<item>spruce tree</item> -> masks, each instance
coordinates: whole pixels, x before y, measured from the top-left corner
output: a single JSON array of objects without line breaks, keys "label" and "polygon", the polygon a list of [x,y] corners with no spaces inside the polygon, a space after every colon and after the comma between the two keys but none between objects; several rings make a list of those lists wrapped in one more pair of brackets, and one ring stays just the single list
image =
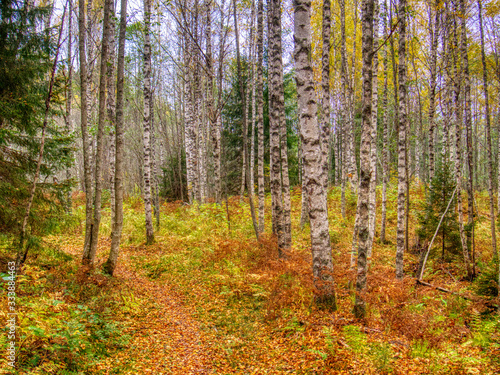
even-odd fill
[{"label": "spruce tree", "polygon": [[[48,91],[49,75],[53,62],[55,47],[51,30],[39,27],[50,17],[52,9],[14,0],[0,1],[0,231],[15,239],[20,232],[25,210],[25,203],[28,199],[37,164]],[[42,183],[38,184],[28,222],[27,245],[31,246],[37,237],[45,234],[54,227],[64,210],[63,202],[69,187],[56,179],[55,174],[71,164],[71,138],[63,127],[59,127],[50,119],[47,125],[43,161],[40,168],[40,175]],[[52,97],[57,98],[64,97],[60,92],[63,88],[61,77],[57,77]]]},{"label": "spruce tree", "polygon": [[[420,227],[417,231],[420,241],[430,241],[434,234],[442,216],[451,200],[452,196],[454,196],[450,206],[443,219],[436,239],[440,239],[441,259],[448,259],[452,256],[460,253],[461,246],[456,208],[457,203],[456,198],[453,194],[456,184],[455,179],[453,176],[450,164],[441,161],[436,164],[434,177],[431,181],[429,188],[426,195],[426,202],[424,207],[419,216]],[[433,254],[439,254],[438,251]]]}]

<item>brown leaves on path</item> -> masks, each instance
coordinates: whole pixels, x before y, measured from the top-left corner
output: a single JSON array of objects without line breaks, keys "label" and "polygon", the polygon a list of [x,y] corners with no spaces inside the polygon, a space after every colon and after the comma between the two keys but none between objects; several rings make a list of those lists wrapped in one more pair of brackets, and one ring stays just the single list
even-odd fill
[{"label": "brown leaves on path", "polygon": [[[120,256],[120,261],[115,273],[115,277],[125,292],[122,292],[123,303],[127,312],[123,317],[123,323],[128,326],[123,333],[131,337],[126,349],[106,358],[95,366],[94,373],[103,374],[119,373],[124,374],[205,374],[214,373],[210,364],[213,351],[210,346],[211,338],[207,337],[200,328],[198,323],[191,315],[188,307],[184,304],[181,296],[166,285],[157,281],[152,281],[134,270],[130,263],[130,255],[146,249],[129,247],[123,250]],[[101,238],[98,258],[103,262],[107,240]]]}]

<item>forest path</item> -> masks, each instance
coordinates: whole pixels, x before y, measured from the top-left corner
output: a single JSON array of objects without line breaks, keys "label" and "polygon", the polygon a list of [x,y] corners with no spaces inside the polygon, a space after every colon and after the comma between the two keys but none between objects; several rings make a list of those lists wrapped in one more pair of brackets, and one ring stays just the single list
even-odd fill
[{"label": "forest path", "polygon": [[[212,339],[206,336],[200,328],[200,324],[191,314],[181,295],[173,290],[163,282],[149,279],[142,271],[133,266],[133,257],[142,254],[147,250],[143,247],[128,246],[121,249],[119,262],[115,271],[115,279],[121,285],[122,293],[122,302],[130,312],[124,317],[127,327],[123,333],[131,337],[125,349],[117,352],[97,364],[95,368],[95,373],[103,374],[205,374],[214,373],[211,364],[213,357],[213,350],[210,346]],[[100,238],[97,259],[98,268],[105,261],[109,247],[109,239]],[[77,248],[77,252],[64,250],[80,258],[81,249]]]}]

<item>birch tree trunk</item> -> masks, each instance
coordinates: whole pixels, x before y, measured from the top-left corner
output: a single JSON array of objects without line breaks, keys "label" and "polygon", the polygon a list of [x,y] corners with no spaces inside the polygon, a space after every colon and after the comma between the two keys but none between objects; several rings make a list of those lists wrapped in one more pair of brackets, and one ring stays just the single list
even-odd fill
[{"label": "birch tree trunk", "polygon": [[372,59],[373,68],[372,69],[372,85],[371,124],[371,135],[370,158],[370,165],[371,175],[369,193],[369,234],[367,247],[368,251],[367,256],[370,258],[372,254],[372,247],[375,234],[376,220],[376,194],[377,172],[377,131],[378,109],[378,70],[379,64],[378,53],[379,43],[378,39],[379,17],[379,7],[378,0],[375,0],[372,18],[373,39],[372,43],[374,52]]},{"label": "birch tree trunk", "polygon": [[220,204],[220,182],[216,180],[220,178],[220,145],[218,141],[217,114],[213,104],[214,100],[214,75],[212,49],[212,42],[211,35],[212,31],[211,24],[212,0],[208,0],[206,3],[206,50],[207,92],[207,114],[209,119],[210,137],[212,145],[212,159],[214,174],[214,186],[215,200],[217,204]]},{"label": "birch tree trunk", "polygon": [[[467,225],[471,227],[472,231],[467,232],[468,242],[471,241],[474,223],[474,208],[473,185],[473,176],[474,170],[472,140],[472,123],[471,100],[471,88],[469,70],[469,65],[467,45],[466,16],[460,17],[461,25],[461,42],[460,49],[462,62],[464,89],[465,121],[466,139],[466,145],[468,173],[468,182],[467,186],[468,190],[468,221]],[[463,16],[467,13],[466,4],[464,0],[460,0],[460,11]],[[474,267],[474,245],[472,242],[472,253],[473,269]]]},{"label": "birch tree trunk", "polygon": [[311,9],[311,0],[294,0],[294,54],[301,139],[303,144],[304,176],[309,204],[309,214],[311,230],[311,240],[313,264],[313,273],[314,281],[317,291],[316,302],[332,310],[336,310],[336,302],[333,275],[333,263],[332,259],[327,208],[327,195],[323,185],[324,173],[320,143],[321,137],[317,121],[317,104],[315,95],[311,62],[311,27],[310,23]]},{"label": "birch tree trunk", "polygon": [[123,198],[124,190],[123,183],[124,161],[124,77],[125,55],[126,20],[127,14],[127,0],[121,0],[120,13],[119,43],[118,50],[117,74],[116,122],[115,137],[115,175],[114,182],[115,186],[114,190],[115,194],[115,213],[112,225],[111,244],[109,256],[104,266],[104,272],[110,275],[113,275],[118,260],[121,235],[123,224]]},{"label": "birch tree trunk", "polygon": [[115,193],[114,188],[115,166],[115,147],[116,149],[115,140],[115,124],[116,116],[115,111],[116,107],[115,98],[115,92],[116,88],[115,81],[115,24],[114,20],[115,16],[114,0],[110,6],[110,16],[111,20],[110,24],[109,43],[108,65],[107,74],[107,120],[111,130],[109,136],[109,176],[111,223],[114,223],[115,207]]},{"label": "birch tree trunk", "polygon": [[[435,10],[430,4],[430,11],[429,28],[431,38],[430,43],[431,48],[430,55],[430,81],[429,104],[429,149],[429,172],[430,180],[432,180],[434,176],[435,166],[435,152],[434,137],[435,139],[434,131],[436,126],[434,118],[435,116],[435,101],[437,81],[437,50],[439,31],[439,22],[440,18],[438,2],[440,0],[436,0]],[[432,18],[433,12],[435,15],[435,19],[432,23]]]},{"label": "birch tree trunk", "polygon": [[[233,0],[233,14],[235,30],[236,51],[237,59],[237,72],[243,109],[242,113],[246,113],[246,99],[242,76],[242,71],[240,55],[240,48],[238,27],[237,18],[236,0]],[[251,214],[252,222],[257,241],[259,239],[259,232],[258,230],[253,201],[253,194],[248,195]],[[248,128],[247,125],[247,118],[243,117],[243,123],[244,133],[245,135],[243,139],[244,157],[246,159],[248,159],[248,147],[246,133]],[[250,179],[249,172],[247,169],[246,178],[247,190],[250,191],[250,185],[249,187]]]},{"label": "birch tree trunk", "polygon": [[482,5],[481,0],[478,0],[479,27],[480,31],[481,47],[481,55],[483,71],[483,88],[485,103],[485,120],[486,142],[487,153],[488,159],[487,158],[488,181],[488,188],[490,208],[490,223],[491,227],[492,249],[494,255],[497,251],[496,241],[495,218],[494,198],[493,189],[493,160],[491,140],[491,133],[490,110],[489,104],[488,81],[488,77],[484,41],[484,34],[482,12]]},{"label": "birch tree trunk", "polygon": [[[281,156],[281,172],[283,195],[284,204],[283,205],[283,215],[284,249],[291,249],[292,239],[291,214],[291,205],[290,186],[288,168],[288,158],[287,135],[287,129],[285,115],[284,98],[283,75],[283,67],[280,70],[280,82],[281,88],[279,92],[280,94],[280,104],[281,108],[280,113],[280,126]],[[280,29],[280,36],[281,34],[281,27]],[[281,44],[280,46],[280,52],[281,50]]]},{"label": "birch tree trunk", "polygon": [[86,196],[86,210],[85,233],[84,247],[83,251],[84,257],[84,261],[90,250],[90,246],[92,230],[92,216],[93,212],[92,191],[92,183],[90,159],[90,139],[88,129],[88,93],[86,47],[85,4],[85,0],[79,0],[79,54],[80,76],[80,123],[82,135],[84,171],[84,184]]},{"label": "birch tree trunk", "polygon": [[[72,86],[73,82],[73,65],[72,61],[73,57],[72,47],[73,35],[73,29],[72,25],[73,15],[73,4],[72,0],[69,0],[68,3],[69,8],[68,15],[68,30],[67,53],[67,67],[68,71],[66,95],[66,105],[65,124],[67,132],[69,133],[73,131],[72,114],[73,90]],[[66,211],[69,215],[72,211],[72,204],[71,191],[68,191],[65,204],[66,204]],[[66,170],[66,180],[70,181],[71,177],[71,169],[69,166]]]},{"label": "birch tree trunk", "polygon": [[[197,136],[196,121],[194,98],[195,87],[194,80],[194,73],[196,66],[194,56],[195,47],[190,30],[193,20],[186,17],[183,27],[184,53],[184,69],[185,89],[184,93],[185,111],[185,127],[184,125],[185,135],[186,167],[187,181],[187,189],[188,201],[191,205],[197,198],[197,154],[196,149]],[[186,8],[192,4],[183,4]]]},{"label": "birch tree trunk", "polygon": [[346,182],[348,171],[349,157],[349,134],[348,117],[347,88],[348,84],[347,79],[347,60],[346,41],[345,18],[345,0],[340,0],[339,3],[340,8],[341,42],[341,94],[340,98],[341,110],[341,132],[342,136],[341,151],[342,158],[341,187],[341,209],[343,220],[346,221],[346,207],[345,194]]},{"label": "birch tree trunk", "polygon": [[328,178],[329,174],[330,144],[330,49],[331,27],[331,7],[330,0],[323,0],[322,38],[323,45],[322,48],[322,90],[323,94],[322,103],[321,143],[324,174],[325,181],[323,182],[325,190],[328,191],[329,180]]},{"label": "birch tree trunk", "polygon": [[251,11],[251,29],[250,33],[251,57],[251,75],[252,79],[251,84],[251,122],[250,131],[251,135],[250,148],[250,184],[251,188],[249,193],[253,196],[255,191],[255,139],[256,107],[256,85],[255,80],[256,76],[255,71],[255,54],[256,46],[254,33],[255,15],[255,0],[252,0]]},{"label": "birch tree trunk", "polygon": [[276,86],[279,96],[279,101],[276,103],[279,107],[280,146],[281,166],[281,184],[283,193],[283,223],[284,245],[284,249],[290,249],[292,244],[291,211],[291,205],[290,188],[288,164],[287,129],[285,114],[284,83],[282,53],[282,44],[281,37],[282,33],[281,20],[281,9],[280,2],[277,2],[275,9],[277,21],[275,25],[276,29],[275,39],[276,47],[276,68],[279,73],[279,78]]},{"label": "birch tree trunk", "polygon": [[151,13],[151,0],[144,0],[144,52],[143,56],[144,66],[144,106],[143,139],[144,165],[143,185],[144,191],[145,222],[146,224],[146,245],[154,243],[154,233],[152,217],[151,175],[151,121],[152,117],[151,98],[151,43],[150,39]]},{"label": "birch tree trunk", "polygon": [[406,73],[406,0],[400,0],[398,11],[399,33],[399,45],[398,49],[399,61],[398,73],[399,81],[399,110],[398,133],[398,188],[397,211],[397,239],[396,262],[396,275],[397,279],[402,279],[404,275],[403,267],[404,263],[405,237],[405,206],[406,174],[406,134],[407,124]]},{"label": "birch tree trunk", "polygon": [[351,192],[354,192],[358,187],[358,173],[356,159],[356,155],[355,124],[354,119],[355,111],[354,107],[355,103],[355,63],[356,57],[357,35],[358,4],[358,0],[354,0],[354,14],[353,41],[350,76],[349,83],[349,91],[348,106],[349,110],[348,115],[348,128],[347,133],[349,138],[348,141],[348,176],[351,186]]},{"label": "birch tree trunk", "polygon": [[[381,243],[385,243],[386,241],[387,194],[387,187],[389,180],[388,139],[388,58],[387,43],[384,46],[384,57],[383,61],[384,65],[384,86],[382,102],[383,110],[383,149],[382,153],[383,175],[382,199],[381,218],[380,239]],[[384,1],[384,14],[383,18],[384,40],[385,41],[387,37],[387,11],[388,13],[387,1]]]},{"label": "birch tree trunk", "polygon": [[[255,11],[254,2],[253,0],[251,5],[250,28],[250,32],[248,48],[248,55],[249,63],[251,66],[250,79],[247,78],[246,88],[247,92],[246,95],[248,99],[247,103],[252,105],[246,105],[246,113],[244,114],[250,123],[250,156],[248,166],[245,159],[243,161],[242,176],[241,180],[240,197],[241,201],[243,198],[245,182],[245,173],[247,166],[250,174],[250,184],[251,188],[247,193],[254,195],[254,164],[253,160],[254,156],[254,141],[255,105],[255,86],[254,79],[255,77],[254,60],[253,52],[255,48],[254,39],[254,25]],[[249,136],[247,134],[243,136]]]},{"label": "birch tree trunk", "polygon": [[101,216],[102,178],[102,171],[104,140],[104,130],[106,119],[106,80],[108,57],[108,50],[110,27],[110,10],[112,0],[106,0],[104,6],[103,30],[101,48],[100,78],[99,81],[99,100],[98,123],[96,142],[95,167],[94,178],[95,181],[93,209],[92,228],[90,242],[90,247],[88,247],[88,252],[84,251],[83,258],[83,263],[88,265],[93,266],[97,249]]},{"label": "birch tree trunk", "polygon": [[193,31],[190,37],[192,38],[192,56],[194,60],[193,83],[193,108],[194,106],[193,114],[195,134],[193,139],[194,149],[194,174],[195,178],[194,191],[194,195],[199,203],[200,204],[204,203],[204,186],[203,141],[202,100],[202,81],[200,76],[202,67],[200,60],[200,52],[199,48],[200,44],[199,35],[199,0],[194,0],[194,10]]},{"label": "birch tree trunk", "polygon": [[265,227],[265,212],[264,159],[264,136],[263,113],[263,32],[263,0],[258,0],[257,25],[257,104],[257,120],[258,142],[258,190],[259,232],[263,234]]},{"label": "birch tree trunk", "polygon": [[[461,90],[460,84],[462,80],[457,68],[458,60],[457,54],[458,46],[457,28],[455,15],[452,19],[453,33],[453,38],[450,42],[450,47],[449,49],[453,56],[453,61],[452,63],[454,80],[453,89],[453,104],[454,106],[453,117],[455,128],[455,143],[456,147],[455,160],[455,172],[457,188],[457,207],[458,213],[459,229],[465,265],[466,265],[468,277],[472,278],[472,270],[470,264],[470,258],[464,225],[462,194],[462,169],[463,165],[462,156],[462,141],[461,141],[463,129],[462,122],[462,110],[460,94]],[[447,17],[449,17],[449,12],[447,12]]]},{"label": "birch tree trunk", "polygon": [[360,154],[360,178],[358,192],[359,232],[359,241],[357,263],[356,294],[354,308],[354,314],[356,318],[363,318],[366,313],[366,305],[363,295],[366,289],[367,257],[370,251],[370,231],[369,224],[371,211],[370,198],[370,189],[371,181],[374,176],[372,172],[371,160],[372,136],[372,111],[373,97],[372,93],[373,77],[373,71],[374,67],[372,66],[374,51],[373,40],[374,4],[374,0],[363,0],[362,5],[362,46],[363,66],[362,70],[363,82],[362,132]]},{"label": "birch tree trunk", "polygon": [[307,190],[306,181],[304,177],[304,161],[303,154],[302,143],[301,141],[299,151],[300,149],[300,155],[299,159],[300,163],[301,181],[301,207],[300,226],[302,230],[305,227],[306,223],[309,223],[309,210],[308,203]]},{"label": "birch tree trunk", "polygon": [[279,103],[280,98],[279,87],[281,60],[281,55],[277,43],[277,39],[281,39],[280,28],[279,26],[281,22],[279,12],[276,8],[280,7],[280,0],[270,0],[268,7],[268,30],[269,70],[268,74],[269,78],[269,109],[270,155],[270,183],[272,203],[272,214],[273,232],[277,237],[280,258],[282,255],[282,249],[285,248],[285,238],[283,224],[283,202],[281,182],[280,134],[280,113],[281,107]]},{"label": "birch tree trunk", "polygon": [[152,203],[154,211],[154,215],[157,229],[159,232],[160,226],[160,209],[159,186],[158,178],[157,161],[156,133],[155,128],[154,103],[154,95],[153,90],[151,90],[150,101],[151,121],[150,144],[151,149],[150,160],[150,167],[152,187]]},{"label": "birch tree trunk", "polygon": [[[211,129],[211,134],[213,146],[214,179],[215,187],[216,202],[220,204],[222,200],[221,181],[221,137],[222,121],[221,116],[222,90],[222,79],[224,60],[225,37],[224,36],[224,0],[222,0],[220,12],[220,35],[222,40],[219,44],[219,56],[218,79],[218,97],[217,102],[218,106],[215,120]],[[211,39],[207,41],[207,46],[211,40]]]}]

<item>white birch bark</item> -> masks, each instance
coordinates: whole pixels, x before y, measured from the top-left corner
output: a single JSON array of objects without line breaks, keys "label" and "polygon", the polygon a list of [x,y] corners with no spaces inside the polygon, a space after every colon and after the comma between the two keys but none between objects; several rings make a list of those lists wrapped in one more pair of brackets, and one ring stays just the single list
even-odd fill
[{"label": "white birch bark", "polygon": [[106,79],[108,56],[110,24],[110,10],[112,0],[106,0],[104,6],[103,30],[101,48],[100,76],[99,79],[99,99],[98,122],[96,142],[94,180],[95,184],[94,191],[92,226],[90,245],[87,252],[84,251],[83,262],[93,267],[97,250],[101,217],[102,189],[102,169],[104,149],[104,130],[106,119]]},{"label": "white birch bark", "polygon": [[[478,0],[479,25],[481,45],[481,56],[483,72],[483,91],[485,103],[485,125],[486,137],[487,159],[488,186],[490,217],[490,221],[492,245],[492,252],[498,256],[497,251],[496,239],[495,220],[494,195],[493,194],[493,160],[491,140],[491,131],[490,108],[489,103],[488,80],[488,71],[486,61],[484,34],[482,11],[482,0]],[[499,294],[500,292],[500,286],[499,288]]]},{"label": "white birch bark", "polygon": [[151,121],[152,117],[151,98],[151,43],[150,39],[151,15],[151,0],[144,0],[144,52],[143,56],[144,62],[144,97],[143,134],[144,170],[143,179],[145,216],[146,230],[146,245],[154,243],[154,233],[152,217],[151,175]]},{"label": "white birch bark", "polygon": [[252,17],[251,26],[250,38],[251,50],[251,75],[252,79],[251,84],[251,114],[250,131],[251,135],[250,150],[250,183],[251,189],[250,194],[254,195],[255,187],[255,139],[256,107],[255,109],[256,101],[256,89],[255,62],[255,54],[256,46],[254,34],[255,14],[255,0],[252,0],[251,11],[251,19]]},{"label": "white birch bark", "polygon": [[347,77],[347,60],[346,41],[345,18],[345,0],[340,0],[339,3],[340,8],[341,44],[341,96],[340,98],[341,112],[340,116],[341,120],[340,132],[342,136],[341,151],[342,161],[341,184],[341,211],[343,220],[346,221],[346,199],[345,201],[346,180],[348,176],[348,166],[350,158],[349,147],[350,138],[349,137],[349,128],[348,123],[349,121],[347,95],[348,86]]},{"label": "white birch bark", "polygon": [[322,110],[321,135],[321,141],[324,175],[325,179],[323,183],[326,191],[328,191],[329,179],[330,141],[330,69],[330,48],[331,26],[331,8],[330,0],[323,0],[322,38],[323,45],[322,48]]},{"label": "white birch bark", "polygon": [[268,21],[269,27],[268,38],[269,60],[269,115],[270,137],[270,181],[272,204],[272,214],[273,232],[277,237],[281,257],[282,255],[282,249],[285,248],[285,242],[283,216],[283,202],[281,180],[280,134],[281,107],[279,104],[280,98],[279,87],[281,60],[281,55],[278,46],[277,39],[281,39],[280,28],[280,10],[275,9],[280,7],[280,0],[270,0],[268,7]]},{"label": "white birch bark", "polygon": [[88,129],[88,94],[86,46],[85,6],[85,0],[79,0],[79,54],[80,76],[80,123],[82,135],[83,150],[84,178],[84,183],[86,198],[86,211],[85,234],[84,247],[83,251],[84,257],[84,261],[90,249],[90,244],[92,228],[92,213],[93,209],[92,200],[91,171],[90,148],[90,139]]},{"label": "white birch bark", "polygon": [[405,207],[406,175],[406,141],[407,119],[407,105],[406,95],[407,91],[406,82],[406,8],[406,0],[400,0],[398,8],[399,36],[399,45],[398,49],[399,61],[398,73],[399,83],[399,102],[398,135],[398,188],[397,211],[397,238],[396,261],[396,275],[397,279],[401,279],[405,276],[403,268],[404,262],[405,238]]},{"label": "white birch bark", "polygon": [[[461,29],[461,39],[460,48],[462,69],[464,88],[464,103],[466,143],[466,156],[468,171],[467,189],[468,191],[468,225],[472,227],[471,231],[467,232],[467,242],[472,242],[472,246],[471,250],[472,255],[473,269],[472,273],[474,274],[474,245],[472,237],[474,229],[474,208],[473,185],[474,165],[473,158],[472,135],[472,120],[471,97],[471,86],[469,68],[468,50],[467,43],[467,32],[466,17],[460,17]],[[460,0],[460,10],[461,14],[465,15],[467,11],[465,0]]]},{"label": "white birch bark", "polygon": [[370,165],[371,175],[369,191],[369,234],[367,247],[368,251],[367,256],[371,259],[376,226],[376,193],[377,171],[377,130],[378,108],[378,71],[379,63],[378,54],[379,42],[378,38],[379,18],[379,7],[378,0],[375,0],[373,15],[373,42],[372,40],[374,54],[372,60],[373,67],[372,72],[372,89],[371,122],[371,135],[370,158]]},{"label": "white birch bark", "polygon": [[108,259],[104,265],[104,270],[108,275],[113,275],[118,259],[122,228],[123,228],[123,200],[124,188],[123,184],[124,164],[124,79],[126,23],[127,11],[127,0],[121,0],[121,6],[118,55],[117,70],[116,124],[115,139],[116,137],[115,145],[116,149],[115,156],[115,176],[114,180],[115,188],[115,213],[112,225],[111,243],[110,252]]},{"label": "white birch bark", "polygon": [[264,137],[263,114],[263,35],[264,31],[263,24],[263,0],[258,0],[257,25],[257,104],[257,120],[258,142],[258,205],[259,227],[259,231],[260,233],[264,232],[265,226],[265,202],[264,179]]},{"label": "white birch bark", "polygon": [[[436,127],[434,118],[435,116],[435,101],[437,82],[437,50],[439,26],[439,13],[437,2],[434,10],[431,5],[429,24],[430,34],[430,44],[431,48],[430,55],[430,81],[429,104],[429,148],[429,174],[431,181],[434,176],[435,164],[435,150],[434,139],[435,138],[434,131]],[[432,16],[435,12],[435,22],[432,21]]]},{"label": "white birch bark", "polygon": [[[388,59],[387,42],[384,46],[384,86],[382,102],[383,110],[383,148],[382,153],[383,175],[382,179],[383,183],[382,192],[381,225],[380,232],[380,241],[385,244],[386,240],[386,231],[387,209],[387,187],[389,180],[389,171],[388,148]],[[384,38],[384,42],[387,38],[387,1],[384,1],[384,14],[383,18]]]},{"label": "white birch bark", "polygon": [[371,211],[370,198],[370,193],[371,181],[374,177],[371,164],[372,134],[372,119],[373,115],[372,111],[373,97],[372,93],[373,77],[373,68],[372,63],[374,51],[373,41],[374,5],[374,0],[363,0],[362,5],[362,46],[363,66],[362,70],[363,82],[362,134],[361,136],[360,159],[360,178],[358,192],[359,232],[359,240],[357,264],[356,291],[354,309],[354,314],[356,318],[363,318],[366,313],[366,303],[364,299],[364,295],[366,287],[367,271],[367,257],[370,251],[370,232],[369,223]]},{"label": "white birch bark", "polygon": [[332,259],[327,208],[327,196],[322,182],[324,181],[321,148],[321,137],[317,121],[317,104],[315,95],[311,62],[311,27],[310,23],[311,9],[311,0],[294,0],[294,54],[301,139],[303,144],[304,176],[309,204],[309,214],[311,230],[311,240],[313,263],[313,273],[314,281],[317,291],[316,302],[332,310],[336,310],[336,304],[333,275],[333,263]]},{"label": "white birch bark", "polygon": [[115,165],[115,123],[116,119],[115,108],[115,93],[116,87],[115,82],[115,24],[114,20],[115,16],[114,1],[110,4],[110,16],[111,20],[110,24],[109,43],[108,65],[107,74],[107,121],[110,127],[108,156],[109,160],[109,174],[110,200],[111,222],[112,224],[114,222],[115,208],[115,194],[114,187]]},{"label": "white birch bark", "polygon": [[185,84],[184,97],[184,125],[184,131],[186,159],[187,191],[188,201],[191,205],[195,200],[196,168],[196,156],[195,152],[196,142],[196,135],[194,115],[193,94],[193,72],[195,68],[192,53],[192,42],[188,31],[189,27],[188,23],[191,20],[185,19],[186,22],[183,27],[184,55],[184,80]]},{"label": "white birch bark", "polygon": [[[68,75],[67,79],[66,100],[66,106],[65,123],[67,132],[69,133],[73,131],[72,113],[73,91],[72,85],[73,83],[73,65],[72,61],[73,57],[72,47],[73,37],[73,30],[72,26],[73,16],[73,1],[69,0],[68,3],[69,7],[68,16],[68,30],[67,53],[67,69]],[[65,204],[66,204],[66,211],[69,215],[72,211],[72,206],[71,191],[68,191]],[[70,181],[71,177],[71,169],[69,166],[66,170],[66,180]]]}]

